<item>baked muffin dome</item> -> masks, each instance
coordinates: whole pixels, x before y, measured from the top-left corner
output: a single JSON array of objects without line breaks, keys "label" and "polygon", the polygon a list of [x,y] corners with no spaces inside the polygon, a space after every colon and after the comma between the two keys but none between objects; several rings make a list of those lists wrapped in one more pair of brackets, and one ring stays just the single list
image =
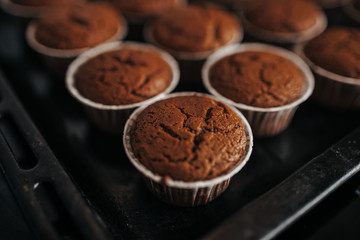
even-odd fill
[{"label": "baked muffin dome", "polygon": [[259,51],[244,51],[223,58],[216,62],[210,69],[209,78],[210,82],[214,89],[227,98],[235,102],[257,107],[267,108],[281,106],[292,102],[299,98],[303,92],[303,86],[305,82],[303,74],[297,66],[289,60],[281,56],[276,55],[272,53]]},{"label": "baked muffin dome", "polygon": [[76,5],[69,7],[59,9],[55,12],[51,12],[39,20],[35,34],[37,41],[46,46],[51,48],[62,49],[74,49],[92,47],[104,42],[114,36],[120,28],[124,28],[124,23],[121,17],[113,7],[105,3],[89,3],[82,5]]},{"label": "baked muffin dome", "polygon": [[360,78],[360,30],[354,28],[340,27],[334,27],[329,29],[314,39],[308,42],[304,47],[304,53],[308,59],[317,65],[331,72],[347,77]]},{"label": "baked muffin dome", "polygon": [[249,10],[245,12],[245,16],[247,20],[258,27],[269,31],[289,33],[298,32],[304,31],[312,27],[316,24],[318,17],[321,13],[320,8],[313,2],[309,0],[266,0],[261,2],[256,8]]},{"label": "baked muffin dome", "polygon": [[133,151],[135,155],[143,165],[154,173],[163,177],[167,176],[175,180],[180,180],[188,182],[199,180],[204,180],[223,175],[233,168],[240,160],[245,151],[246,141],[244,126],[238,115],[225,105],[208,97],[202,96],[195,95],[191,96],[179,96],[158,101],[145,108],[138,116],[131,131],[131,143]]},{"label": "baked muffin dome", "polygon": [[170,84],[172,80],[172,71],[168,63],[155,52],[148,50],[135,49],[130,46],[119,49],[103,53],[92,58],[79,67],[75,75],[75,85],[81,95],[95,102],[107,105],[125,105],[143,101],[156,95],[164,91]]},{"label": "baked muffin dome", "polygon": [[111,0],[110,2],[115,6],[122,12],[131,14],[131,13],[135,14],[146,15],[151,15],[159,13],[163,11],[166,11],[178,5],[179,0]]},{"label": "baked muffin dome", "polygon": [[225,11],[211,7],[193,6],[176,9],[166,12],[158,17],[152,24],[153,38],[162,48],[183,52],[197,52],[213,50],[225,45],[228,43],[241,33],[241,27],[236,17]]}]

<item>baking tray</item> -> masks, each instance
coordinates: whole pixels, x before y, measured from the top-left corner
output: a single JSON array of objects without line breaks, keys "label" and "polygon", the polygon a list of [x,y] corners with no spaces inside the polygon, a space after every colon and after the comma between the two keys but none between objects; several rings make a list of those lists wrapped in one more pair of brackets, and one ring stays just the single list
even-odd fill
[{"label": "baking tray", "polygon": [[[48,152],[44,161],[51,171],[47,171],[37,165],[30,165],[25,174],[18,171],[7,171],[7,166],[2,160],[2,166],[15,195],[24,212],[31,227],[41,239],[59,239],[64,236],[70,236],[70,239],[91,239],[91,234],[84,235],[85,229],[94,227],[100,236],[92,239],[184,239],[193,238],[220,239],[266,239],[273,238],[317,204],[358,171],[360,166],[360,112],[338,112],[326,109],[310,101],[300,106],[289,128],[275,138],[255,139],[253,155],[243,170],[235,176],[225,193],[208,205],[192,208],[175,207],[161,202],[148,191],[140,175],[127,159],[122,148],[121,136],[104,133],[96,128],[87,118],[82,108],[66,91],[63,79],[54,75],[45,68],[40,58],[27,47],[24,38],[24,23],[15,24],[17,20],[1,12],[0,17],[0,61],[3,74],[1,75],[0,104],[5,105],[4,99],[16,99],[6,85],[11,87],[27,111],[28,115],[20,110],[21,106],[8,104],[7,112],[19,111],[23,114],[14,114],[10,121],[21,126],[19,136],[26,136],[24,146],[30,147],[24,154],[34,154],[38,158],[39,145],[33,144],[34,139],[41,139],[41,150]],[[65,221],[70,221],[64,232],[57,230],[51,237],[46,229],[53,230],[55,225],[52,221],[43,228],[48,219],[39,217],[39,211],[52,212],[54,205],[31,213],[32,205],[26,202],[27,197],[22,186],[28,183],[19,180],[31,180],[30,187],[39,182],[38,175],[52,180],[40,191],[38,199],[51,195],[55,204],[59,198],[71,203],[71,195],[79,204],[79,211],[65,211],[67,204],[59,210],[66,213]],[[202,85],[192,86],[180,84],[176,91],[186,90],[204,92]],[[127,40],[142,40],[138,32],[131,32]],[[3,148],[0,156],[8,155],[11,160],[11,152]],[[61,192],[54,193],[53,186],[61,186]],[[38,128],[39,133],[31,122],[29,116]],[[62,178],[54,178],[59,174]]]}]

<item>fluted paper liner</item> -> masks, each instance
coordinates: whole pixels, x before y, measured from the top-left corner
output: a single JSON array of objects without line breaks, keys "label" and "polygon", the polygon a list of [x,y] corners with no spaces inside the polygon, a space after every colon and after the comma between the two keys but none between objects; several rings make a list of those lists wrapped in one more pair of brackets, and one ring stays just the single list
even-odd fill
[{"label": "fluted paper liner", "polygon": [[[167,179],[154,173],[148,169],[138,160],[133,152],[130,139],[131,139],[131,130],[138,116],[147,106],[144,106],[134,111],[127,122],[124,129],[123,142],[126,154],[131,162],[135,167],[143,176],[145,182],[150,191],[161,200],[170,204],[181,206],[192,206],[203,205],[213,200],[226,190],[232,177],[242,169],[249,159],[252,151],[253,141],[252,131],[245,117],[236,109],[230,106],[230,107],[239,117],[243,123],[246,135],[246,148],[244,153],[236,165],[226,173],[218,177],[207,180],[188,182],[177,180]],[[213,99],[222,102],[210,95],[191,92],[180,93],[171,94],[166,98],[171,98],[179,96],[194,96],[192,95],[205,96]]]},{"label": "fluted paper liner", "polygon": [[[314,79],[310,69],[300,57],[293,53],[285,49],[264,44],[254,43],[247,43],[243,44],[237,44],[220,49],[208,58],[203,67],[202,72],[202,80],[208,92],[225,102],[240,109],[249,122],[255,137],[263,137],[276,135],[285,129],[289,125],[298,106],[303,102],[309,98],[313,91],[314,87]],[[209,74],[210,69],[216,62],[225,57],[233,54],[246,51],[259,51],[272,53],[285,58],[291,61],[300,69],[303,74],[305,83],[304,82],[304,87],[301,97],[294,101],[288,104],[276,107],[264,108],[252,106],[236,102],[219,93],[210,83]]]},{"label": "fluted paper liner", "polygon": [[295,52],[304,59],[304,60],[310,67],[314,73],[316,85],[313,96],[314,100],[325,106],[336,109],[345,110],[353,110],[360,109],[360,79],[342,76],[338,74],[329,71],[317,65],[307,58],[303,50],[306,43],[302,43],[295,46]]},{"label": "fluted paper liner", "polygon": [[[92,48],[91,47],[72,49],[58,49],[49,47],[41,43],[37,40],[35,36],[37,25],[37,20],[31,21],[26,30],[26,39],[29,45],[32,49],[40,54],[43,58],[48,68],[59,75],[63,75],[66,71],[67,68],[71,62],[75,58],[82,53]],[[107,39],[104,43],[116,41],[123,39],[127,33],[127,22],[122,16],[118,16],[121,18],[121,23],[118,28],[114,35]]]},{"label": "fluted paper liner", "polygon": [[[174,90],[178,83],[180,75],[178,65],[175,59],[169,54],[148,44],[145,44],[133,42],[111,42],[86,51],[71,63],[66,74],[66,86],[71,95],[82,104],[90,118],[99,127],[109,132],[119,133],[122,132],[124,124],[133,110],[140,106],[150,104],[150,103],[162,98],[167,94]],[[145,50],[154,52],[160,56],[170,66],[172,73],[172,78],[171,82],[167,88],[159,94],[144,101],[125,105],[107,105],[95,102],[81,95],[75,85],[75,75],[79,67],[85,63],[90,59],[100,54],[111,51],[123,48],[125,47],[129,47],[141,50]]]},{"label": "fluted paper liner", "polygon": [[327,25],[327,18],[324,12],[321,11],[314,25],[308,29],[302,31],[296,32],[277,32],[264,29],[250,22],[246,17],[245,12],[241,12],[241,20],[247,33],[259,39],[275,43],[294,43],[306,41],[315,37],[320,34],[326,29]]}]

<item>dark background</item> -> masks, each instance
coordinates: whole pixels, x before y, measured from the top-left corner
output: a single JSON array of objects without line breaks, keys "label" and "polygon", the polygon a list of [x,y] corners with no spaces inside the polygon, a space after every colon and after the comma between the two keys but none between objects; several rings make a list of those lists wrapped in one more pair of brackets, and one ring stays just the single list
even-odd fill
[{"label": "dark background", "polygon": [[[147,190],[140,176],[126,158],[122,148],[121,137],[102,132],[90,123],[80,105],[66,92],[63,79],[55,75],[44,67],[41,58],[28,48],[24,39],[24,23],[0,11],[0,66],[7,80],[53,151],[91,206],[103,219],[115,239],[183,239],[203,237],[213,229],[220,227],[224,220],[284,180],[306,163],[323,152],[358,127],[360,122],[360,112],[340,112],[324,108],[311,100],[301,105],[288,129],[278,136],[264,139],[255,139],[253,155],[245,168],[234,177],[228,190],[220,197],[208,205],[192,208],[175,207],[162,203]],[[359,239],[360,215],[360,175],[357,174],[317,206],[276,238],[281,239],[355,239]],[[3,173],[0,173],[0,239],[33,239],[34,235],[26,222],[6,181]],[[339,9],[327,11],[330,24],[356,25]],[[199,82],[189,85],[181,82],[175,91],[205,91]],[[141,26],[131,26],[127,40],[142,41]],[[197,69],[193,77],[198,79],[201,62],[194,65]],[[61,236],[66,239],[78,239],[67,232]],[[245,42],[250,40],[245,34]]]}]

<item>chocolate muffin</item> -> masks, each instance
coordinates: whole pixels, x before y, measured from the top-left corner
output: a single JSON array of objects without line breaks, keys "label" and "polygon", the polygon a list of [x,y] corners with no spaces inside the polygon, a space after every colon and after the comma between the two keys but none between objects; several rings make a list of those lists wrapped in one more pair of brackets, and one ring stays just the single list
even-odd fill
[{"label": "chocolate muffin", "polygon": [[115,9],[106,3],[89,3],[82,5],[77,5],[60,9],[55,12],[52,12],[40,19],[37,25],[35,36],[38,42],[48,47],[58,49],[75,49],[93,47],[106,41],[116,34],[125,24]]},{"label": "chocolate muffin", "polygon": [[[295,0],[291,1],[285,0],[263,0],[255,7],[242,12],[241,16],[247,33],[256,39],[256,41],[262,41],[280,44],[294,44],[294,43],[306,41],[315,37],[325,30],[327,25],[327,17],[320,7],[314,2],[310,0]],[[288,45],[283,45],[281,46],[292,47]]]},{"label": "chocolate muffin", "polygon": [[272,53],[259,51],[243,51],[223,58],[216,62],[210,69],[209,78],[211,85],[222,95],[235,102],[256,107],[267,108],[281,106],[292,102],[299,98],[303,92],[303,87],[305,83],[303,74],[297,66],[289,60],[281,56]]},{"label": "chocolate muffin", "polygon": [[60,6],[70,4],[78,3],[80,1],[78,0],[11,0],[12,2],[20,5],[29,6]]},{"label": "chocolate muffin", "polygon": [[166,49],[182,52],[194,52],[211,51],[216,49],[229,43],[240,35],[242,31],[239,23],[236,17],[225,11],[212,7],[203,7],[194,5],[186,8],[179,8],[166,12],[157,18],[152,24],[152,36],[156,44]]},{"label": "chocolate muffin", "polygon": [[331,72],[347,77],[359,79],[360,77],[360,30],[354,28],[340,27],[335,27],[329,29],[314,39],[305,44],[304,49],[304,53],[307,58],[315,64]]},{"label": "chocolate muffin", "polygon": [[246,137],[243,123],[237,114],[225,105],[208,97],[196,95],[179,96],[159,101],[145,108],[138,116],[131,131],[131,145],[135,155],[143,165],[155,174],[177,180],[181,180],[187,182],[210,179],[220,176],[230,171],[240,160],[245,151],[246,144]]},{"label": "chocolate muffin", "polygon": [[307,0],[294,0],[290,1],[286,0],[268,0],[264,1],[255,8],[245,12],[245,17],[253,24],[263,29],[276,32],[298,32],[306,30],[310,28],[315,25],[318,17],[321,13],[319,8],[314,2]]},{"label": "chocolate muffin", "polygon": [[130,0],[132,1],[126,0],[110,0],[111,3],[115,6],[122,12],[126,14],[152,15],[157,14],[161,12],[166,11],[173,8],[178,5],[180,1],[178,0]]},{"label": "chocolate muffin", "polygon": [[95,102],[107,105],[125,105],[140,102],[150,98],[164,91],[170,84],[172,80],[172,71],[169,65],[156,53],[149,50],[139,50],[129,46],[119,49],[103,53],[92,58],[79,67],[75,75],[75,85],[81,95]]}]

